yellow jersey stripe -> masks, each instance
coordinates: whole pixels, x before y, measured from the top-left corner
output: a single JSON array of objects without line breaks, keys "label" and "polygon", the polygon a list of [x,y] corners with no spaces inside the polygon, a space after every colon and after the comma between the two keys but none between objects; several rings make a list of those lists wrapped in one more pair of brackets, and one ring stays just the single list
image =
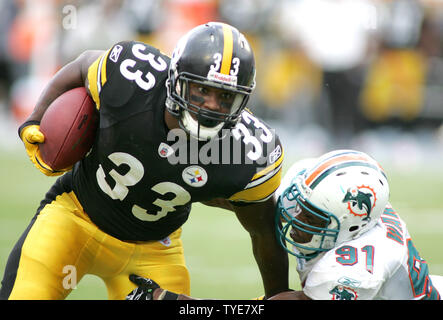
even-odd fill
[{"label": "yellow jersey stripe", "polygon": [[102,87],[106,81],[106,63],[109,50],[108,51],[99,56],[90,66],[88,70],[88,74],[89,90],[98,110],[100,107],[100,102],[99,95]]},{"label": "yellow jersey stripe", "polygon": [[106,83],[107,79],[106,70],[107,60],[110,50],[108,50],[105,54],[102,64],[101,71],[101,86],[102,86]]},{"label": "yellow jersey stripe", "polygon": [[261,177],[261,178],[255,180],[251,180],[245,188],[246,189],[252,188],[263,183],[267,180],[273,177],[276,173],[278,171],[281,169],[282,165],[279,166],[270,172],[266,175]]},{"label": "yellow jersey stripe", "polygon": [[260,178],[264,176],[279,166],[280,166],[283,161],[284,157],[284,151],[282,147],[282,153],[279,159],[269,166],[257,173],[253,176],[252,181]]},{"label": "yellow jersey stripe", "polygon": [[100,63],[102,56],[99,56],[94,63],[92,63],[88,70],[88,76],[87,76],[89,84],[89,90],[93,99],[96,104],[97,109],[99,109],[100,105],[99,94],[99,89],[97,84],[98,74],[99,63]]},{"label": "yellow jersey stripe", "polygon": [[224,44],[223,53],[223,57],[221,66],[220,73],[227,75],[229,75],[231,67],[232,56],[233,52],[233,33],[231,27],[225,24],[223,24]]},{"label": "yellow jersey stripe", "polygon": [[273,176],[262,183],[252,188],[246,189],[239,192],[230,197],[229,200],[233,201],[256,202],[264,201],[274,194],[275,190],[279,187],[281,181],[282,167],[273,175]]}]

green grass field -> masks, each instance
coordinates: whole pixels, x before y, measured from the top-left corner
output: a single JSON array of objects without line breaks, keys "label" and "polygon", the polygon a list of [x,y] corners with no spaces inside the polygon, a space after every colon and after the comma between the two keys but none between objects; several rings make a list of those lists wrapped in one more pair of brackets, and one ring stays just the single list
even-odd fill
[{"label": "green grass field", "polygon": [[[232,213],[195,204],[189,220],[183,228],[183,238],[187,263],[191,274],[192,295],[199,297],[226,299],[248,299],[263,294],[260,276],[252,255],[250,240],[248,234],[243,230]],[[425,258],[430,266],[431,273],[443,275],[443,252],[440,247],[443,242],[443,169],[437,172],[425,167],[413,172],[399,172],[384,165],[390,177],[391,191],[391,201],[394,207],[406,221],[415,244],[423,258]],[[14,151],[2,151],[0,157],[0,272],[2,277],[8,255],[14,244],[32,218],[41,199],[55,179],[46,177],[38,172],[26,157],[24,150]],[[99,278],[87,275],[67,299],[107,299],[106,287]],[[290,257],[291,264],[290,279],[293,288],[299,288],[295,267],[294,259]]]}]

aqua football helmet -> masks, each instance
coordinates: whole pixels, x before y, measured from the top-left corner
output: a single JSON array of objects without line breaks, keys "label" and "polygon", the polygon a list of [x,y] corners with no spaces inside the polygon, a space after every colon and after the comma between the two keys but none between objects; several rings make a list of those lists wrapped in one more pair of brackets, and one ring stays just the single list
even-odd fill
[{"label": "aqua football helmet", "polygon": [[[193,29],[180,39],[172,54],[167,83],[167,110],[177,118],[182,129],[192,136],[201,140],[208,140],[214,137],[224,128],[228,129],[235,126],[255,86],[255,62],[253,52],[246,38],[235,28],[224,23],[210,22]],[[233,97],[228,108],[229,112],[219,112],[200,107],[191,101],[189,92],[191,83],[224,90]]]},{"label": "aqua football helmet", "polygon": [[[286,188],[278,198],[276,213],[276,226],[277,236],[282,246],[291,254],[300,258],[309,259],[316,257],[319,253],[327,251],[339,245],[344,242],[358,237],[362,234],[374,227],[389,201],[389,185],[384,171],[378,163],[365,153],[351,150],[338,150],[323,155],[311,166],[301,171],[294,177],[290,186]],[[292,245],[288,249],[287,244]]]}]

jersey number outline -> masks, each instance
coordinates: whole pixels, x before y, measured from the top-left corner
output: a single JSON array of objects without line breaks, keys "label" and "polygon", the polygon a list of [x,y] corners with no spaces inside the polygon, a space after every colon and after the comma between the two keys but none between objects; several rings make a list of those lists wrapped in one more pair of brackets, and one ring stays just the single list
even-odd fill
[{"label": "jersey number outline", "polygon": [[271,142],[273,138],[272,132],[257,118],[247,112],[242,112],[241,116],[247,124],[253,123],[254,127],[259,130],[255,132],[261,133],[259,137],[260,139],[251,134],[249,130],[244,124],[240,122],[232,129],[232,135],[237,141],[243,137],[243,142],[247,145],[252,145],[252,149],[247,153],[247,156],[250,160],[254,161],[260,158],[263,153],[263,149],[262,144],[260,140],[267,144]]},{"label": "jersey number outline", "polygon": [[[341,264],[345,266],[350,266],[355,265],[358,261],[358,251],[356,247],[346,245],[339,248],[334,251],[338,257],[336,257],[336,261]],[[363,247],[362,246],[361,251],[365,253],[365,265],[368,272],[372,274],[374,269],[374,254],[375,248],[371,245],[367,245]]]},{"label": "jersey number outline", "polygon": [[[408,270],[412,293],[415,299],[434,300],[439,300],[439,293],[435,287],[433,286],[429,276],[429,269],[426,261],[421,258],[411,239],[407,239],[406,243],[408,250]],[[337,253],[336,261],[341,264],[346,266],[355,265],[358,261],[358,249],[352,246],[343,246],[335,250],[336,255]],[[371,245],[367,245],[361,248],[361,250],[366,253],[366,270],[371,273],[373,273],[374,267],[374,247]]]},{"label": "jersey number outline", "polygon": [[[220,70],[222,60],[223,56],[221,53],[215,53],[213,56],[214,64],[210,65],[210,70],[212,71],[219,72]],[[235,57],[232,59],[232,63],[233,69],[230,70],[230,75],[235,76],[238,74],[239,70],[240,63],[240,59],[237,57]]]},{"label": "jersey number outline", "polygon": [[[114,152],[108,156],[109,160],[117,166],[125,165],[129,167],[129,171],[122,175],[113,169],[109,171],[108,175],[115,181],[115,185],[112,189],[106,181],[106,173],[100,164],[96,172],[96,178],[99,186],[102,191],[114,200],[118,200],[123,201],[129,193],[129,187],[136,185],[143,177],[145,172],[143,165],[138,159],[128,153],[120,152]],[[186,205],[191,199],[191,195],[181,186],[172,182],[160,182],[153,186],[151,190],[161,195],[168,193],[173,193],[175,197],[170,200],[166,200],[158,198],[152,203],[162,209],[154,213],[149,212],[136,204],[133,204],[131,212],[138,219],[143,221],[154,222],[164,217],[170,212],[176,211],[175,206]]]},{"label": "jersey number outline", "polygon": [[[142,71],[138,69],[134,69],[137,63],[135,60],[129,58],[122,61],[120,65],[120,72],[127,80],[134,81],[143,90],[147,91],[154,87],[156,82],[155,76],[151,72],[147,72],[144,76]],[[134,56],[140,60],[144,61],[148,61],[151,67],[160,72],[165,71],[167,67],[166,61],[160,56],[156,57],[153,53],[148,53],[146,54],[142,52],[147,48],[144,44],[137,43],[132,46],[132,52]]]}]

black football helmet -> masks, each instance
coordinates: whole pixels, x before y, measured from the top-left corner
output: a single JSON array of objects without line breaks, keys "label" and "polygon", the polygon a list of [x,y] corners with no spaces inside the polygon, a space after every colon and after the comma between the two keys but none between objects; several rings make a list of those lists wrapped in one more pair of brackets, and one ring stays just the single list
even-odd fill
[{"label": "black football helmet", "polygon": [[[212,139],[223,129],[235,126],[255,86],[255,62],[253,52],[246,38],[235,28],[227,24],[215,22],[210,22],[203,25],[197,26],[180,39],[172,54],[167,83],[168,96],[166,105],[168,111],[179,119],[180,126],[190,135],[200,140]],[[202,85],[224,90],[234,95],[229,113],[218,112],[199,107],[191,103],[189,97],[190,83]]]}]

